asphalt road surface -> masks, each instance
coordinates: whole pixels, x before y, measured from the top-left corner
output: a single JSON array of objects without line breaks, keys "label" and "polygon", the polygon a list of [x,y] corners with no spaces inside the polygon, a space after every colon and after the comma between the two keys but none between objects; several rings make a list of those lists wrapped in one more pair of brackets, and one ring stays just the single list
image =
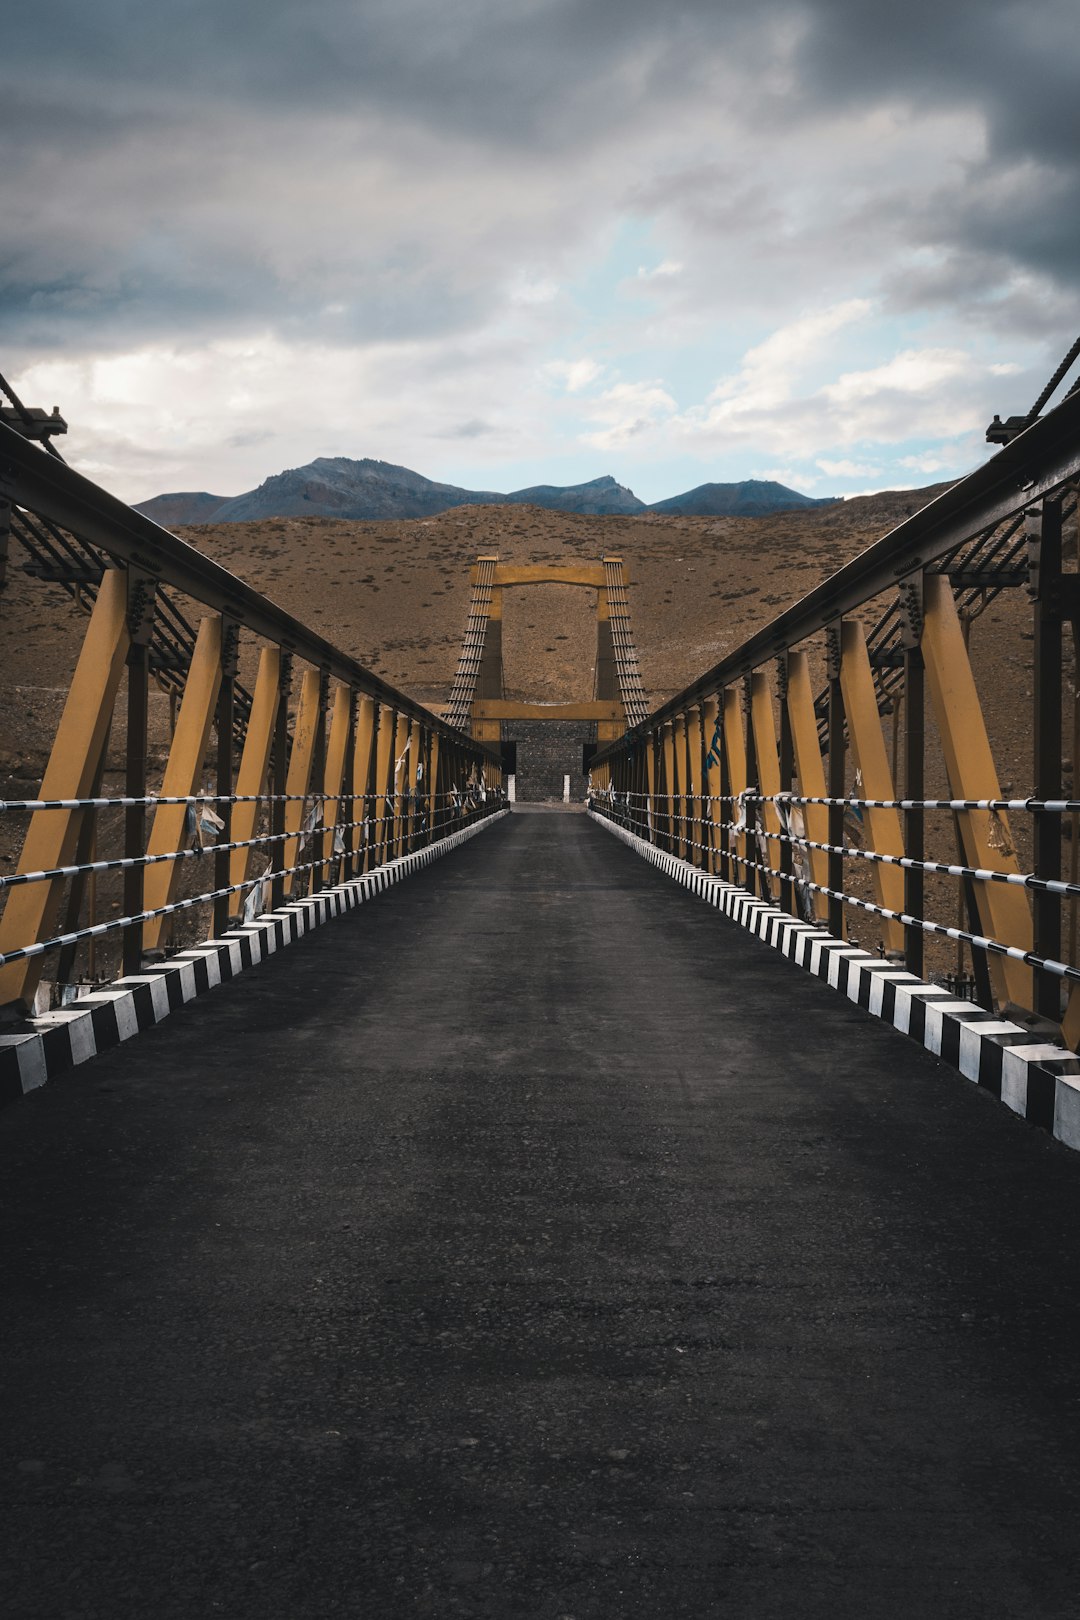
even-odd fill
[{"label": "asphalt road surface", "polygon": [[1074,1620],[1080,1609],[1080,1158],[675,886],[582,816],[517,813],[432,868],[6,1111],[1,1118],[4,1321],[0,1609],[6,1620],[304,1620],[461,1615],[513,1620],[871,1620]]}]

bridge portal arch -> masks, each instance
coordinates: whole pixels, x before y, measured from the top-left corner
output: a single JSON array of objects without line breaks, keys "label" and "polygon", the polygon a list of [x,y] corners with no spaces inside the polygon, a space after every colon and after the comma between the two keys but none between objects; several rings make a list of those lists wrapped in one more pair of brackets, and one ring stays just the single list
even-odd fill
[{"label": "bridge portal arch", "polygon": [[[472,569],[470,608],[458,666],[444,719],[464,729],[468,728],[473,738],[497,746],[507,723],[546,721],[595,725],[599,744],[615,740],[645,719],[648,710],[633,639],[622,558],[608,554],[596,562],[503,564],[497,554],[479,555]],[[592,695],[567,703],[529,702],[506,699],[502,636],[504,590],[547,585],[577,586],[596,592],[596,652]]]}]

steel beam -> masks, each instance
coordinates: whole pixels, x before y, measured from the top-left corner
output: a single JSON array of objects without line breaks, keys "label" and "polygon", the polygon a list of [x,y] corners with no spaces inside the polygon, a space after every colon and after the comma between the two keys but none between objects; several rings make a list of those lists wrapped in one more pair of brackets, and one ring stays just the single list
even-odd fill
[{"label": "steel beam", "polygon": [[[876,693],[867,650],[864,627],[859,619],[849,618],[842,621],[840,678],[854,765],[862,784],[855,791],[855,797],[882,799],[895,798],[894,785],[879,716]],[[864,810],[864,824],[868,830],[867,847],[879,853],[902,857],[905,852],[899,813],[894,809],[868,808]],[[903,909],[904,894],[903,869],[874,862],[873,869],[876,896],[880,905],[899,911]],[[882,918],[883,935],[888,950],[902,951],[905,931],[900,923]]]},{"label": "steel beam", "polygon": [[[113,711],[130,643],[126,571],[109,569],[103,579],[86,632],[40,790],[42,800],[89,797],[101,767]],[[65,883],[57,879],[12,888],[0,919],[0,954],[36,943],[53,935]],[[18,863],[19,873],[48,869],[72,863],[85,811],[36,811],[31,818]],[[43,958],[35,957],[0,967],[0,1007],[13,1003],[30,1008],[42,973]]]},{"label": "steel beam", "polygon": [[[281,655],[278,647],[266,647],[261,650],[255,686],[236,783],[236,795],[246,797],[264,793],[270,761],[278,709]],[[233,806],[233,839],[241,843],[253,837],[259,814],[259,804],[241,802]],[[230,885],[245,882],[251,866],[252,849],[236,849],[231,853],[229,876]],[[233,910],[239,909],[243,896],[239,894],[231,899]]]},{"label": "steel beam", "polygon": [[[923,660],[952,795],[964,799],[1000,799],[1001,790],[959,618],[947,577],[927,574],[924,584]],[[956,812],[966,860],[973,867],[1016,873],[1020,872],[1006,814],[976,810]],[[979,885],[978,905],[988,934],[1023,951],[1032,951],[1032,921],[1026,891],[1017,886],[985,881]],[[996,998],[1030,1008],[1033,1004],[1031,967],[1012,959],[991,954],[989,966]]]},{"label": "steel beam", "polygon": [[[214,613],[201,621],[177,719],[161,789],[162,796],[191,796],[199,790],[221,681],[222,619]],[[188,807],[183,804],[161,804],[156,808],[147,846],[147,854],[160,855],[181,849]],[[147,867],[145,877],[146,909],[154,909],[170,904],[175,896],[179,862],[171,860]],[[171,918],[159,915],[146,921],[144,935],[146,949],[155,949],[171,930]]]},{"label": "steel beam", "polygon": [[695,699],[728,686],[881,593],[896,589],[900,577],[929,564],[984,530],[1004,520],[1080,476],[1080,390],[1014,439],[981,467],[876,542],[679,693],[652,712],[647,721],[650,726],[661,723]]},{"label": "steel beam", "polygon": [[106,552],[111,557],[147,570],[199,603],[245,626],[248,630],[363,692],[394,704],[400,711],[450,733],[454,730],[421,705],[395,689],[210,558],[53,457],[48,456],[9,427],[0,422],[0,466],[11,466],[18,504]]}]

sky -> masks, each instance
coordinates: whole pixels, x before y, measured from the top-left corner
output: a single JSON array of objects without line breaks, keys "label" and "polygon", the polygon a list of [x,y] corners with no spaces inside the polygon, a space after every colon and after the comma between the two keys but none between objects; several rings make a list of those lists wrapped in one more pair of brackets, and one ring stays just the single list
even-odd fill
[{"label": "sky", "polygon": [[71,464],[130,501],[177,489],[236,494],[319,455],[375,456],[466,487],[503,490],[612,475],[650,502],[707,482],[772,477],[815,496],[919,486],[957,476],[984,460],[990,416],[1025,412],[1080,328],[1080,34],[1073,0],[664,0],[172,0],[56,0],[8,9],[0,68],[0,367],[28,404],[60,409],[72,428],[61,447]]}]

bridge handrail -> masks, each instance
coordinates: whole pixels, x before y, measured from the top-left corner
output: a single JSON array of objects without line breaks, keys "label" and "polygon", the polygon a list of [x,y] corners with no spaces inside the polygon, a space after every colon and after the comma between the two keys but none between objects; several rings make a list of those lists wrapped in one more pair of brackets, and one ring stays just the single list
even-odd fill
[{"label": "bridge handrail", "polygon": [[[139,568],[302,660],[449,738],[461,739],[461,731],[385,681],[214,560],[65,464],[47,455],[7,425],[0,423],[0,467],[9,467],[14,478],[17,504],[48,517],[54,524],[84,538],[122,564]],[[498,754],[474,743],[474,748],[495,762]]]},{"label": "bridge handrail", "polygon": [[[847,907],[883,918],[882,947],[924,975],[923,935],[939,933],[972,949],[970,977],[958,952],[953,981],[967,980],[984,1007],[1023,1006],[1062,1030],[1066,1043],[1080,1050],[1080,994],[1061,1005],[1061,979],[1075,984],[1080,964],[1080,696],[1066,683],[1066,627],[1080,647],[1080,540],[1074,553],[1069,525],[1080,525],[1080,388],[963,480],[866,549],[591,759],[590,786],[614,792],[624,814],[647,802],[641,836],[715,874],[736,873],[751,889],[779,876],[784,909],[802,909],[843,938]],[[969,646],[972,623],[992,600],[1023,585],[1031,602],[1033,646],[996,673],[1000,690],[1021,685],[1027,665],[1031,716],[1009,730],[1009,776],[1031,745],[1030,791],[1018,798],[998,773]],[[957,927],[925,921],[924,887],[944,877],[956,883]],[[859,859],[872,876],[877,906],[851,890],[843,872]],[[776,840],[782,873],[748,858],[753,837]],[[846,846],[844,818],[865,815],[865,850]],[[950,815],[957,849],[925,847],[926,837],[944,838],[939,812]],[[931,707],[940,753],[936,763],[927,758]],[[721,806],[737,803],[748,811],[736,822],[723,818]],[[1072,744],[1066,743],[1065,698],[1072,704]],[[880,721],[893,716],[891,752]],[[1023,817],[1015,843],[1006,819]]]},{"label": "bridge handrail", "polygon": [[[1080,476],[1080,391],[1067,397],[1045,417],[1031,425],[977,469],[869,547],[674,696],[655,708],[635,731],[650,732],[692,704],[732,684],[884,592],[895,589],[902,577],[928,567],[965,541],[1030,506]],[[614,757],[621,745],[618,741],[598,750],[593,763],[599,765]]]}]

